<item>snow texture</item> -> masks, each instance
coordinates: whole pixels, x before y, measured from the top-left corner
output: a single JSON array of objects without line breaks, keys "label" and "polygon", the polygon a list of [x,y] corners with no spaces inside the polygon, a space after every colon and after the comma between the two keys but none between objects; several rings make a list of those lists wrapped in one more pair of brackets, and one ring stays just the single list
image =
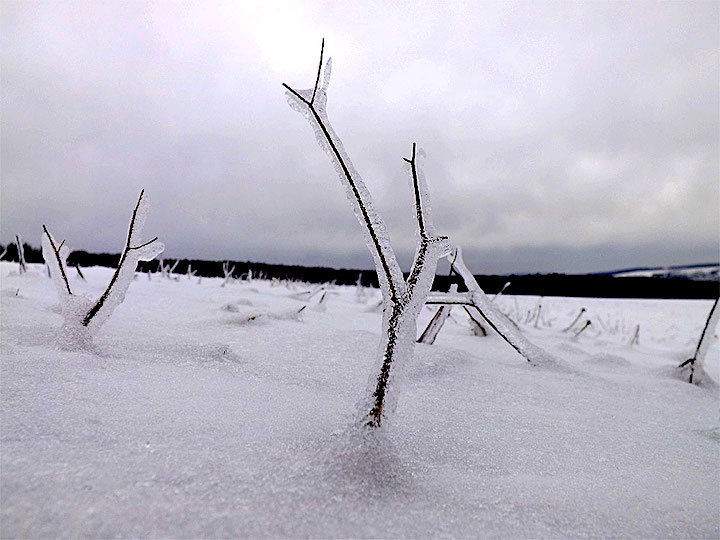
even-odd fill
[{"label": "snow texture", "polygon": [[[518,323],[526,337],[574,368],[573,373],[533,368],[497,335],[473,337],[466,315],[456,309],[433,345],[418,344],[405,374],[402,397],[390,430],[357,430],[354,402],[374,369],[373,352],[379,338],[380,315],[355,302],[355,287],[337,287],[326,313],[303,311],[303,322],[269,319],[259,324],[238,325],[223,305],[243,299],[274,313],[301,307],[286,288],[258,280],[221,288],[222,278],[207,278],[201,282],[138,279],[96,338],[93,351],[57,351],[52,329],[60,324],[56,291],[41,265],[29,264],[27,274],[18,277],[16,263],[0,262],[0,538],[239,538],[488,538],[719,538],[720,423],[717,392],[673,378],[677,364],[693,355],[711,307],[710,301],[630,300],[544,297],[544,323]],[[72,282],[73,293],[95,297],[104,290],[113,270],[84,268],[87,281]],[[502,295],[495,304],[516,321],[537,303],[537,298]],[[562,331],[583,306],[594,324],[575,341]],[[720,342],[711,332],[705,368],[714,379],[720,378]],[[644,333],[640,345],[627,346],[637,323]],[[423,308],[417,324],[424,327],[434,312]]]}]

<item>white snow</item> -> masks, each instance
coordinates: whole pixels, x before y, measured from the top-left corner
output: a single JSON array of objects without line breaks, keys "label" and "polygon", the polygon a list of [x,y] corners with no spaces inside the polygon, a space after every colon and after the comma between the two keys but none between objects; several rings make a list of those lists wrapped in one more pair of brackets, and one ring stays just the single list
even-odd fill
[{"label": "white snow", "polygon": [[[717,538],[720,534],[720,422],[717,390],[693,386],[674,377],[674,366],[693,355],[712,301],[693,301],[542,298],[542,315],[525,321],[539,298],[502,296],[495,302],[516,321],[529,339],[565,362],[567,372],[531,366],[498,336],[475,337],[462,310],[455,308],[433,345],[418,344],[398,392],[398,408],[389,429],[368,433],[352,428],[368,377],[373,375],[382,314],[367,310],[381,299],[376,289],[364,305],[356,301],[356,287],[327,287],[326,312],[307,309],[292,317],[305,303],[289,296],[295,292],[267,281],[233,281],[221,288],[223,279],[175,280],[139,277],[87,352],[57,351],[55,338],[62,322],[54,287],[40,264],[19,276],[16,264],[0,263],[1,340],[0,345],[0,537],[631,537]],[[73,290],[97,298],[112,275],[112,269],[86,268],[87,283],[69,275]],[[562,332],[583,307],[594,324],[577,338]],[[717,381],[720,376],[720,345],[713,335],[705,367]],[[436,308],[422,310],[417,328],[423,330]],[[640,343],[629,346],[636,324],[640,324]]]}]

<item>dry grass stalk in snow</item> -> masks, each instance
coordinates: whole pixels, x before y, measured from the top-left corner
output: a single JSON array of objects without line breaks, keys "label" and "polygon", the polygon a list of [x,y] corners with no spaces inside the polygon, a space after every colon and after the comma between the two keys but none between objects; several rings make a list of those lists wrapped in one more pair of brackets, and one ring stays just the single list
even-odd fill
[{"label": "dry grass stalk in snow", "polygon": [[94,332],[106,321],[117,306],[123,301],[128,288],[135,275],[135,270],[139,261],[151,260],[164,250],[164,246],[156,237],[146,243],[140,243],[140,236],[147,216],[148,206],[143,189],[131,216],[126,242],[117,267],[106,289],[100,297],[94,301],[84,296],[77,295],[72,292],[67,276],[66,260],[70,250],[62,241],[59,245],[44,224],[43,227],[42,250],[57,291],[61,306],[64,322],[60,337],[63,348],[81,348],[90,346]]},{"label": "dry grass stalk in snow", "polygon": [[362,179],[355,169],[340,140],[329,122],[326,111],[327,91],[331,69],[331,59],[323,66],[324,39],[314,88],[298,91],[285,84],[287,98],[292,108],[301,113],[312,126],[319,144],[328,155],[336,170],[363,231],[376,268],[383,296],[383,330],[380,347],[380,360],[379,375],[371,379],[368,397],[361,412],[363,425],[370,427],[380,427],[395,405],[395,392],[390,391],[401,364],[412,355],[417,330],[417,317],[431,288],[438,260],[448,252],[449,244],[446,237],[436,236],[427,203],[428,194],[422,172],[418,165],[417,146],[413,143],[411,158],[404,158],[409,167],[414,189],[416,217],[418,225],[418,241],[414,263],[406,281],[391,245],[384,221],[374,208],[373,200]]}]

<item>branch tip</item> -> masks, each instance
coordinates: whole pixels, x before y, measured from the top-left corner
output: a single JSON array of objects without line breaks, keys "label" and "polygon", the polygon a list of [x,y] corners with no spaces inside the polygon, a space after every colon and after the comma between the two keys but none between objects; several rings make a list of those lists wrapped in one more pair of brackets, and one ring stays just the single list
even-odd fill
[{"label": "branch tip", "polygon": [[322,69],[323,58],[324,52],[324,38],[322,38],[321,47],[320,57],[317,74],[314,88],[312,96],[310,102],[311,106],[314,102],[314,101],[319,83]]}]

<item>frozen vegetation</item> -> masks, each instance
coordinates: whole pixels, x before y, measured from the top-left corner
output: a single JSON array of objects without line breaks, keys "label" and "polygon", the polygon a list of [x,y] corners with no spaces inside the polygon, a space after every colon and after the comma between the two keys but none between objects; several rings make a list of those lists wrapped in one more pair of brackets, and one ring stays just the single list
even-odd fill
[{"label": "frozen vegetation", "polygon": [[[429,194],[415,143],[413,143],[411,157],[405,158],[412,183],[417,223],[417,246],[412,267],[406,280],[398,262],[383,219],[374,208],[372,197],[360,175],[356,170],[340,139],[331,125],[326,113],[327,93],[331,70],[331,59],[323,66],[324,43],[323,39],[315,84],[312,89],[298,91],[284,84],[290,106],[302,114],[310,123],[320,147],[326,152],[338,175],[363,232],[367,246],[373,258],[382,292],[383,314],[381,339],[378,351],[378,375],[370,377],[366,400],[361,403],[359,413],[361,427],[379,428],[386,424],[397,404],[396,381],[412,356],[417,332],[417,318],[431,288],[438,260],[450,252],[449,238],[436,234],[430,210]],[[371,439],[368,444],[375,445]]]},{"label": "frozen vegetation", "polygon": [[[518,297],[504,294],[494,302],[527,338],[568,367],[565,371],[535,367],[489,328],[487,337],[474,336],[466,312],[454,306],[433,345],[418,344],[401,380],[402,394],[390,429],[370,431],[360,445],[348,427],[356,424],[357,401],[369,377],[377,376],[375,351],[381,336],[380,290],[327,286],[317,291],[310,285],[257,280],[192,279],[137,278],[89,350],[69,351],[58,348],[55,331],[63,323],[56,290],[43,265],[27,264],[28,271],[19,276],[17,263],[1,262],[0,269],[1,342],[0,537],[595,537],[718,538],[720,420],[717,387],[688,384],[676,366],[694,355],[713,302]],[[98,299],[112,277],[113,269],[83,267],[86,282],[73,272],[67,276],[73,293]],[[715,327],[708,342],[704,369],[716,382],[720,374],[720,349]],[[425,328],[438,307],[421,308],[417,327]],[[324,293],[324,311],[314,310]],[[639,323],[639,339],[630,344]],[[588,319],[593,324],[577,334]]]},{"label": "frozen vegetation", "polygon": [[134,277],[138,262],[152,260],[165,249],[157,237],[143,243],[140,238],[147,216],[149,205],[143,189],[131,215],[126,241],[120,257],[118,267],[110,279],[107,288],[94,300],[87,296],[73,293],[68,277],[66,261],[70,251],[64,240],[59,243],[43,224],[42,245],[43,256],[57,292],[63,317],[63,323],[58,336],[58,343],[65,349],[86,349],[92,346],[92,337],[124,299],[128,288]]}]

